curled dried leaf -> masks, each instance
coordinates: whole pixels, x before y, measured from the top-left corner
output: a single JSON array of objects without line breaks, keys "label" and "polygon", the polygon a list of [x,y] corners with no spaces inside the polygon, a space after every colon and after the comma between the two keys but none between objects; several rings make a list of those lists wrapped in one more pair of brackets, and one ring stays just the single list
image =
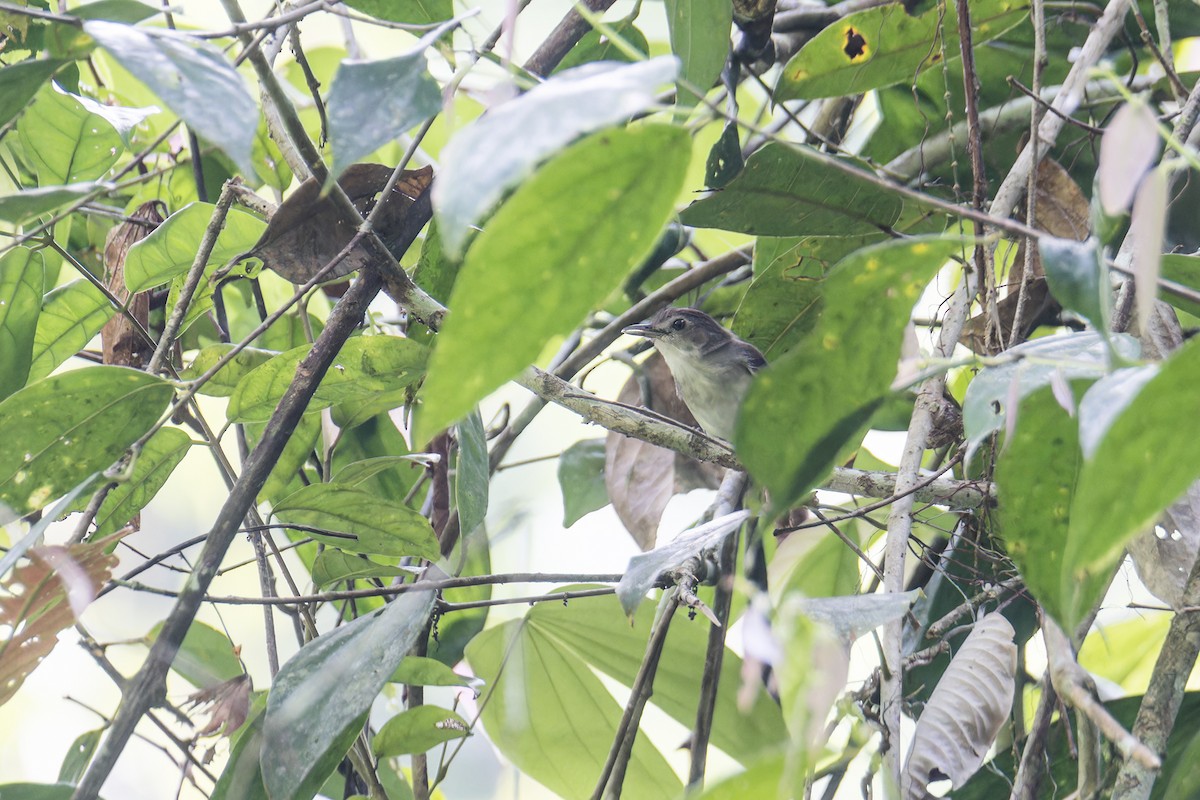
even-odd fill
[{"label": "curled dried leaf", "polygon": [[931,781],[949,777],[955,789],[961,787],[980,767],[1000,728],[1008,717],[1012,703],[1017,657],[1014,628],[1002,614],[993,613],[980,620],[953,659],[931,696],[917,724],[904,777],[903,797],[907,800],[922,800]]},{"label": "curled dried leaf", "polygon": [[[670,498],[677,492],[700,488],[716,488],[724,471],[721,467],[689,458],[633,438],[610,432],[606,441],[605,482],[609,497],[621,521],[644,552],[654,547],[659,523]],[[650,409],[690,427],[699,426],[677,393],[670,370],[657,352],[642,362],[640,376],[635,374],[625,384],[618,395],[617,401],[631,405],[646,405]]]},{"label": "curled dried leaf", "polygon": [[198,710],[207,706],[209,717],[207,723],[196,732],[200,736],[206,736],[218,733],[222,736],[229,737],[245,723],[250,707],[251,683],[248,674],[243,674],[192,694],[187,697],[187,704],[190,708]]}]

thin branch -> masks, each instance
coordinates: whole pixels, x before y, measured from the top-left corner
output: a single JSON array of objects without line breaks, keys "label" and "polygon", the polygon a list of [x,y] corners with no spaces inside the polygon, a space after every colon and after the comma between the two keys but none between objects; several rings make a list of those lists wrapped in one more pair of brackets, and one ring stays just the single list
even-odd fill
[{"label": "thin branch", "polygon": [[[737,536],[731,535],[724,540],[718,555],[719,575],[715,589],[712,610],[718,623],[710,626],[695,722],[690,744],[691,756],[688,781],[688,792],[698,792],[703,786],[707,760],[707,754],[720,679],[731,607],[738,546]],[[747,473],[732,471],[726,473],[718,493],[718,500],[713,511],[714,518],[726,515],[736,510],[748,482]]]}]

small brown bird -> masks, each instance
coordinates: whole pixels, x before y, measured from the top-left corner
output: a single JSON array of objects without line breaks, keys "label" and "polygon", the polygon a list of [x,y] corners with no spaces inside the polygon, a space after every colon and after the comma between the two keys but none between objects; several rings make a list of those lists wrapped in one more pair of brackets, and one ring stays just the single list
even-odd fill
[{"label": "small brown bird", "polygon": [[650,339],[667,363],[676,382],[680,396],[706,433],[732,442],[738,413],[754,373],[766,365],[766,360],[758,349],[734,335],[706,313],[695,309],[668,307],[657,313],[648,323],[629,326],[622,332]]}]

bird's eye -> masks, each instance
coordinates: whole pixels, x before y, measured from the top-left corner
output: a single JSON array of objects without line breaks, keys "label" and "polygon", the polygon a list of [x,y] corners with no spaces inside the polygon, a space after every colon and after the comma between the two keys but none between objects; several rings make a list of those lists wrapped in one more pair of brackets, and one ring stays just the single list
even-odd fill
[{"label": "bird's eye", "polygon": [[672,329],[678,331],[683,330],[686,326],[686,321],[681,318],[674,320],[671,324]]}]

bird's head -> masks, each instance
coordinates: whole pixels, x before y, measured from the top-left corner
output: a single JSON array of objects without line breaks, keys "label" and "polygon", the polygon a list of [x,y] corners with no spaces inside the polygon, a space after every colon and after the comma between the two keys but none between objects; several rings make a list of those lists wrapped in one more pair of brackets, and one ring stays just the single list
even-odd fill
[{"label": "bird's head", "polygon": [[658,312],[648,323],[629,326],[623,329],[624,333],[648,338],[662,351],[673,351],[684,357],[701,358],[731,341],[733,335],[709,315],[696,309],[668,307]]}]

